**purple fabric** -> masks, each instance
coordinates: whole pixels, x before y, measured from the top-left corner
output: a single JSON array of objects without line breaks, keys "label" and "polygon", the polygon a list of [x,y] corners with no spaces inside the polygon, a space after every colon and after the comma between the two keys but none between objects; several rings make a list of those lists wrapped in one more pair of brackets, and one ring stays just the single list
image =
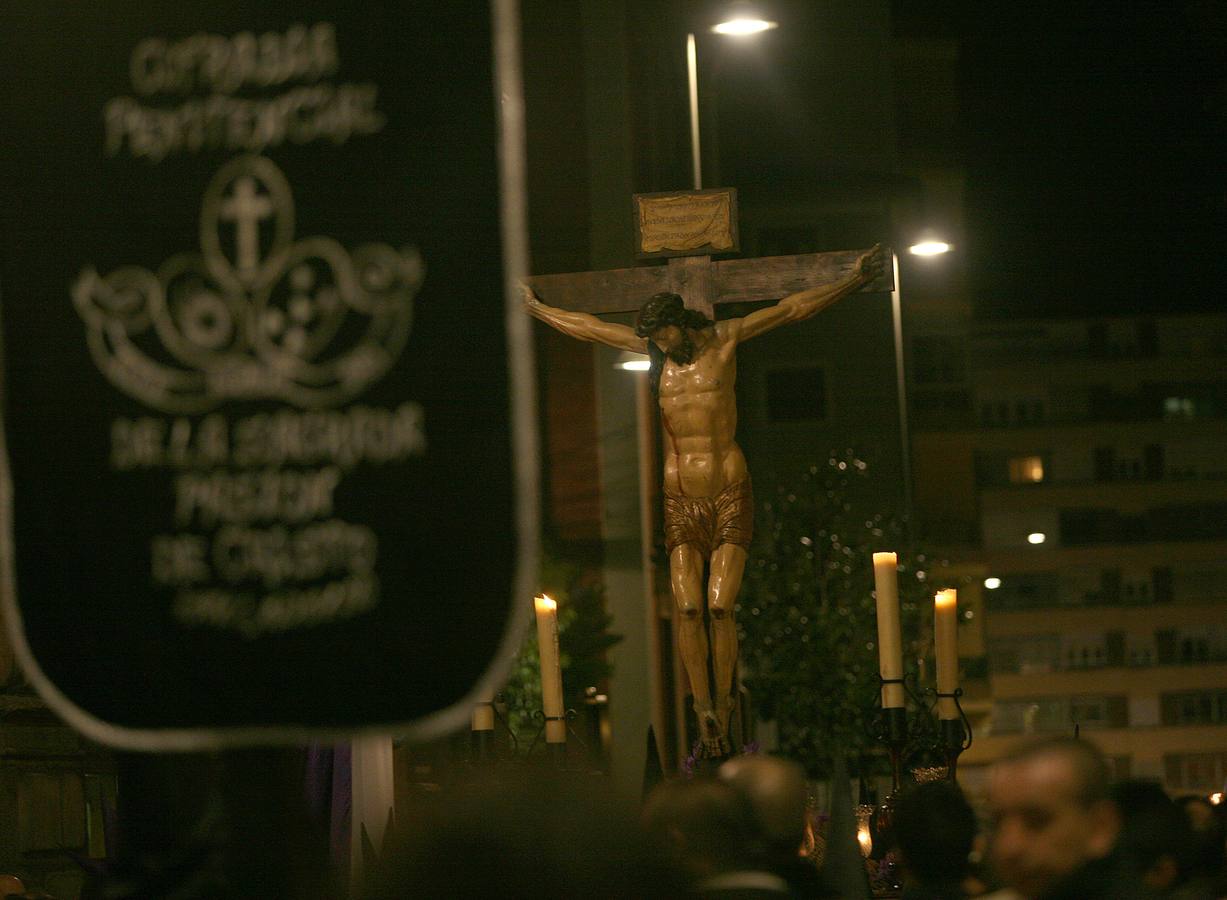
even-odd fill
[{"label": "purple fabric", "polygon": [[333,748],[312,743],[307,749],[304,783],[305,794],[308,807],[316,822],[323,822],[328,820],[331,804],[334,757]]},{"label": "purple fabric", "polygon": [[335,865],[344,873],[348,873],[350,865],[352,790],[351,767],[351,745],[347,743],[334,745],[330,818],[330,853]]},{"label": "purple fabric", "polygon": [[347,742],[330,746],[313,744],[308,747],[304,784],[308,805],[317,822],[327,823],[329,838],[329,858],[338,871],[347,877],[350,861],[350,828],[352,801],[351,762],[351,747]]}]

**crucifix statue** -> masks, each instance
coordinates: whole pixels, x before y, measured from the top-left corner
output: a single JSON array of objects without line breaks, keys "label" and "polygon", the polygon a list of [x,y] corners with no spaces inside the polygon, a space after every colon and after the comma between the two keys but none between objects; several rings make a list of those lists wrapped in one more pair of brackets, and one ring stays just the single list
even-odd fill
[{"label": "crucifix statue", "polygon": [[[817,254],[752,261],[733,260],[726,279],[709,257],[671,260],[669,268],[687,274],[667,279],[666,286],[720,288],[722,280],[733,299],[768,299],[776,287],[795,283],[801,270],[824,269],[822,283],[788,293],[778,303],[737,318],[713,321],[710,297],[684,297],[676,290],[663,290],[642,297],[634,327],[602,320],[588,311],[547,306],[537,291],[583,300],[594,311],[614,311],[620,304],[602,303],[591,295],[605,287],[620,295],[652,269],[532,278],[523,286],[525,311],[568,336],[649,355],[652,392],[659,405],[664,434],[663,475],[665,545],[668,553],[670,581],[676,607],[678,648],[692,691],[703,757],[720,757],[729,754],[728,727],[736,696],[734,676],[739,651],[733,612],[752,536],[753,500],[747,463],[736,441],[736,348],[740,343],[782,325],[808,319],[837,300],[870,284],[884,273],[884,253],[877,247],[860,254]],[[851,255],[852,266],[832,279],[831,270]]]}]

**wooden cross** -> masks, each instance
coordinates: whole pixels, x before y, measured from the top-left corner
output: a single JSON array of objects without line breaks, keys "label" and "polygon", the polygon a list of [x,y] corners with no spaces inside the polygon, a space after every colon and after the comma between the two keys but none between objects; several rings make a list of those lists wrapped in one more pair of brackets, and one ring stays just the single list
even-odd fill
[{"label": "wooden cross", "polygon": [[[863,251],[854,250],[749,259],[713,260],[711,254],[695,255],[693,250],[649,254],[653,256],[670,256],[667,264],[600,271],[534,276],[526,281],[550,306],[595,314],[637,311],[648,298],[663,291],[679,294],[688,308],[697,310],[714,319],[715,306],[740,302],[777,300],[792,293],[833,283],[846,275]],[[893,279],[889,266],[881,277],[859,289],[864,292],[888,292],[893,290]],[[701,192],[679,192],[675,197]],[[735,207],[728,214],[735,217]]]},{"label": "wooden cross", "polygon": [[[784,256],[713,261],[710,256],[690,256],[670,259],[667,265],[528,277],[527,282],[549,305],[596,314],[637,311],[648,298],[661,291],[680,294],[688,308],[699,310],[712,319],[715,306],[735,302],[776,300],[795,292],[834,283],[847,274],[863,251],[855,250]],[[880,278],[861,288],[861,292],[888,292],[894,289],[889,268]]]},{"label": "wooden cross", "polygon": [[[797,292],[837,282],[849,273],[863,251],[856,250],[748,259],[712,260],[712,253],[736,248],[735,193],[725,188],[730,197],[724,219],[713,232],[704,232],[705,224],[690,235],[687,248],[661,250],[657,240],[649,249],[644,234],[646,222],[638,196],[636,230],[638,256],[669,257],[666,264],[610,270],[534,276],[525,281],[549,306],[594,314],[636,312],[652,295],[666,291],[681,295],[686,306],[714,319],[715,306],[731,303],[776,300]],[[653,702],[653,718],[659,739],[664,740],[667,731],[656,715],[671,716],[677,736],[685,735],[685,718],[681,689],[683,675],[679,654],[673,654],[672,672],[665,672],[658,638],[652,639],[654,662],[663,683],[674,686]],[[650,523],[660,505],[653,485],[659,486],[659,471],[654,462],[641,459],[641,512]],[[645,526],[643,536],[647,584],[656,585],[652,552],[659,529]],[[647,415],[646,386],[642,385],[640,418],[641,448],[659,442],[644,440],[644,432],[652,432],[657,416]],[[879,278],[859,289],[865,292],[892,292],[894,278],[888,266]],[[672,604],[656,605],[656,629],[671,628],[667,623]],[[639,195],[672,199],[720,192],[707,191],[662,195]],[[678,739],[673,749],[680,763],[691,743]],[[659,604],[661,592],[650,588],[650,603]],[[704,233],[723,235],[704,245]],[[672,210],[668,222],[678,219]]]}]

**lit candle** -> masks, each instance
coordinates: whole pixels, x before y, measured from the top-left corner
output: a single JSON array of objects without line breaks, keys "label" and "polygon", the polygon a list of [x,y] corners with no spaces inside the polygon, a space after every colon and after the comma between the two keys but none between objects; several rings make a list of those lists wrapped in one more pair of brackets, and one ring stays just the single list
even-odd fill
[{"label": "lit candle", "polygon": [[[957,592],[953,589],[945,589],[936,594],[934,604],[934,623],[937,693],[942,694],[953,694],[958,687],[957,601]],[[938,697],[938,718],[944,720],[960,718],[954,697]]]},{"label": "lit candle", "polygon": [[560,744],[566,742],[566,728],[564,714],[556,602],[544,594],[534,598],[539,648],[543,710],[546,717],[545,736],[547,743]]},{"label": "lit candle", "polygon": [[[880,673],[883,680],[902,679],[902,656],[897,574],[897,555],[893,552],[878,552],[873,554],[873,559],[876,599]],[[884,708],[901,707],[905,706],[903,685],[899,683],[882,685],[882,704]]]}]

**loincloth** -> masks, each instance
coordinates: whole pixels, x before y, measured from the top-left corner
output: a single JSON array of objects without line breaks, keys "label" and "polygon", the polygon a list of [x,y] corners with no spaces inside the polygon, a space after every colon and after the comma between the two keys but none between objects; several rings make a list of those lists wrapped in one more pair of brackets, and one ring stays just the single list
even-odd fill
[{"label": "loincloth", "polygon": [[687,544],[693,545],[707,557],[722,544],[733,544],[748,548],[753,537],[753,496],[749,476],[736,483],[730,485],[713,497],[689,497],[666,492],[664,500],[664,531],[667,551],[671,554],[675,547]]}]

